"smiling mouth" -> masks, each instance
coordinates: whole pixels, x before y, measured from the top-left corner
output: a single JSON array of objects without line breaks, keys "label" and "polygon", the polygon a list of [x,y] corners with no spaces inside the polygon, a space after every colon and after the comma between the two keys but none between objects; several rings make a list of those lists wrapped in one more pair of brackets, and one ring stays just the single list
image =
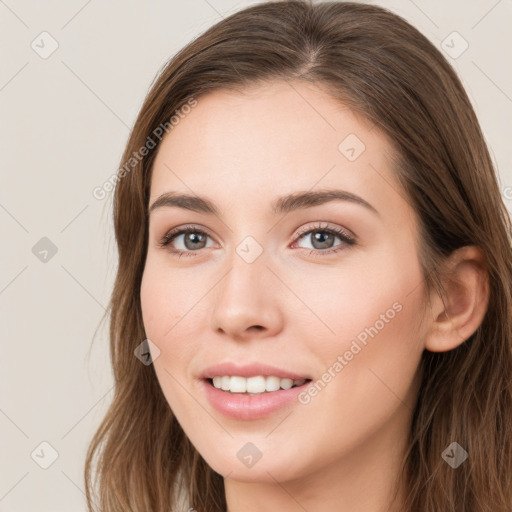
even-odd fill
[{"label": "smiling mouth", "polygon": [[294,381],[293,385],[288,388],[284,388],[280,387],[279,389],[275,390],[268,391],[266,390],[258,392],[253,393],[249,392],[242,392],[227,390],[222,389],[214,385],[213,378],[206,378],[205,381],[214,388],[221,391],[235,395],[256,396],[274,393],[281,391],[285,391],[289,389],[305,386],[309,384],[313,379],[303,379],[300,381]]}]

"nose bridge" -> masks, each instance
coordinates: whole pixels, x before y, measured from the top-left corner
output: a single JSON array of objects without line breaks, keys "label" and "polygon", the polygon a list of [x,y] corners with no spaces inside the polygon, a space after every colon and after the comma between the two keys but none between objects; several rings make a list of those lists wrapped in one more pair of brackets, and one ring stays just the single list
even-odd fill
[{"label": "nose bridge", "polygon": [[[226,290],[236,291],[260,280],[268,278],[269,270],[265,267],[269,263],[269,256],[268,245],[270,237],[268,233],[268,227],[262,220],[262,216],[259,207],[239,204],[239,210],[240,214],[230,223],[232,244],[229,244],[230,250],[226,255],[230,269],[225,286]],[[252,225],[249,219],[256,219]]]},{"label": "nose bridge", "polygon": [[232,253],[229,258],[229,270],[219,287],[221,297],[218,297],[221,301],[223,297],[232,298],[236,298],[237,304],[241,305],[250,301],[256,301],[261,293],[265,291],[264,283],[268,280],[270,272],[267,268],[268,260],[268,255],[261,245],[257,248],[254,241],[247,239],[253,237],[247,237],[234,247]]},{"label": "nose bridge", "polygon": [[271,331],[275,330],[279,316],[279,309],[271,280],[275,278],[267,267],[268,262],[268,254],[258,242],[251,237],[247,237],[237,245],[233,247],[232,253],[227,260],[229,266],[214,295],[213,320],[214,327],[234,336],[243,334],[245,330],[255,326],[259,326]]}]

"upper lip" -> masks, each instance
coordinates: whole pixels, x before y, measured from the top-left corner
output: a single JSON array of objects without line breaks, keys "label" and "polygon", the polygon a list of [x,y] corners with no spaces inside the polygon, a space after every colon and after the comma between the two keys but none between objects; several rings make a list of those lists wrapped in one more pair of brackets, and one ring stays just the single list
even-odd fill
[{"label": "upper lip", "polygon": [[283,379],[288,378],[294,380],[311,379],[308,376],[302,375],[273,366],[257,362],[249,364],[241,365],[231,362],[225,362],[208,367],[200,373],[199,377],[203,379],[209,379],[218,376],[239,376],[247,378],[255,376],[275,376]]}]

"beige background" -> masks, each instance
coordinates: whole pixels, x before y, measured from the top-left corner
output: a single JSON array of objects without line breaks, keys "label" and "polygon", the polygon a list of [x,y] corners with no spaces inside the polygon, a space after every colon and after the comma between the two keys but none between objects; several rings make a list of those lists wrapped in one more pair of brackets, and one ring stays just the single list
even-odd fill
[{"label": "beige background", "polygon": [[[227,0],[154,1],[48,1],[0,0],[1,68],[0,80],[1,162],[0,214],[2,249],[0,284],[1,342],[0,367],[0,512],[65,512],[85,510],[82,476],[85,450],[112,397],[112,381],[105,328],[100,330],[87,359],[95,329],[108,301],[116,266],[116,254],[110,219],[110,197],[99,201],[91,193],[116,171],[131,126],[154,76],[177,50],[223,16],[256,2]],[[499,170],[503,195],[512,211],[511,129],[512,111],[511,33],[512,1],[383,0],[376,2],[406,17],[439,47],[454,30],[470,45],[457,59],[449,58],[461,76],[476,109]],[[43,236],[51,240],[58,252],[37,256]],[[450,35],[451,53],[462,50],[463,39]],[[40,54],[51,50],[54,39],[59,47],[45,59]]]}]

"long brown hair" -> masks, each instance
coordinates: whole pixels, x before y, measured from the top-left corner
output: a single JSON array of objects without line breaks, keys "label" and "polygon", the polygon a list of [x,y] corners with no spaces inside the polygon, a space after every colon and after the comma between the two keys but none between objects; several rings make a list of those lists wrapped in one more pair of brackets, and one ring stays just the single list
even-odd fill
[{"label": "long brown hair", "polygon": [[[226,510],[223,478],[209,467],[179,426],[160,388],[152,365],[145,366],[134,355],[135,348],[146,338],[141,314],[140,287],[148,243],[148,204],[152,165],[160,142],[157,127],[166,126],[184,104],[216,89],[242,90],[245,86],[277,80],[305,80],[325,86],[332,96],[378,126],[392,141],[396,154],[395,171],[410,203],[419,216],[421,241],[419,256],[427,287],[442,293],[440,269],[444,258],[460,247],[477,244],[486,255],[490,297],[486,314],[476,333],[454,350],[437,353],[424,351],[420,366],[422,377],[402,476],[408,493],[404,512],[510,512],[512,508],[512,278],[511,222],[499,190],[496,174],[475,113],[457,75],[440,52],[421,33],[397,15],[379,7],[355,3],[335,2],[315,3],[305,0],[261,3],[232,14],[203,33],[174,56],[161,71],[148,94],[135,123],[122,158],[122,165],[133,159],[130,169],[119,173],[114,195],[113,212],[119,264],[110,304],[110,346],[115,385],[113,402],[89,445],[85,467],[85,482],[89,510],[95,510],[96,499],[101,512],[186,510],[178,506],[179,495],[198,512]],[[452,440],[458,442],[469,454],[469,460],[454,470],[440,456]],[[151,137],[157,147],[139,156]]]}]

